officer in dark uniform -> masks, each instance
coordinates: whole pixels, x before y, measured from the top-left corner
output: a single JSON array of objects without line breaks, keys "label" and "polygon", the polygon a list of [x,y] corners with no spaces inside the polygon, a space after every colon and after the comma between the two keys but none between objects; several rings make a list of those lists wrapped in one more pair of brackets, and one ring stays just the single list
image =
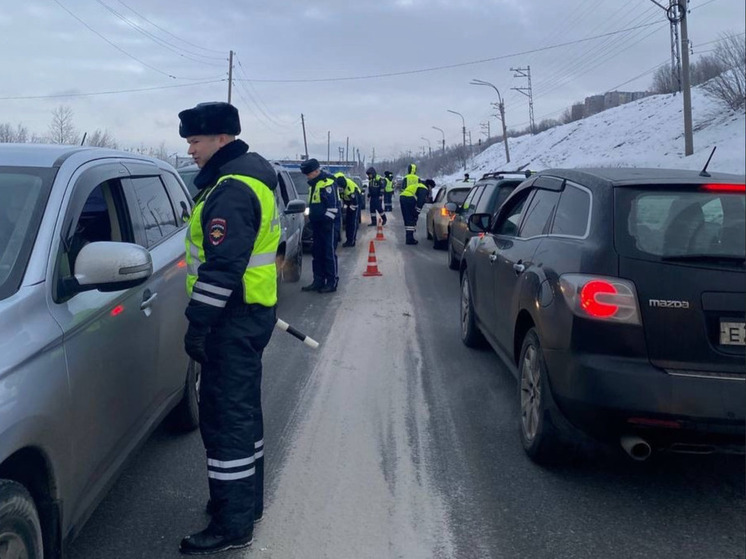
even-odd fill
[{"label": "officer in dark uniform", "polygon": [[345,214],[344,214],[346,242],[341,246],[346,247],[354,247],[356,242],[356,237],[358,228],[360,212],[359,204],[362,194],[359,186],[351,179],[345,176],[341,171],[335,174],[335,183],[339,191]]},{"label": "officer in dark uniform", "polygon": [[369,226],[377,226],[377,214],[381,214],[381,219],[383,226],[388,221],[382,205],[381,197],[385,188],[385,180],[377,174],[375,168],[369,167],[366,172],[369,181],[368,190],[368,197],[370,201],[370,217],[371,221]]},{"label": "officer in dark uniform", "polygon": [[402,181],[402,191],[400,195],[400,202],[403,220],[405,226],[406,244],[411,245],[415,245],[419,243],[414,237],[416,230],[417,221],[421,211],[427,199],[428,192],[428,188],[420,179],[416,174],[416,165],[411,163],[408,167],[408,172]]},{"label": "officer in dark uniform", "polygon": [[309,219],[313,232],[312,264],[313,270],[313,282],[306,286],[302,287],[302,291],[317,291],[321,293],[328,293],[336,291],[338,283],[338,271],[336,250],[337,231],[341,223],[340,203],[334,177],[320,168],[319,162],[315,159],[309,159],[300,164],[300,170],[308,179],[309,189]]},{"label": "officer in dark uniform", "polygon": [[387,213],[393,211],[393,206],[392,202],[394,190],[393,177],[393,173],[390,171],[384,171],[384,178],[385,184],[383,196],[384,198],[384,209]]},{"label": "officer in dark uniform", "polygon": [[275,259],[280,237],[280,225],[273,191],[277,183],[277,174],[269,162],[256,153],[248,152],[248,145],[234,137],[241,132],[238,110],[227,102],[203,103],[179,113],[180,122],[179,133],[189,144],[188,152],[201,169],[193,182],[200,190],[189,222],[186,241],[187,289],[190,299],[186,312],[189,325],[184,341],[188,355],[202,365],[200,395],[200,429],[206,451],[210,500],[207,507],[212,517],[207,529],[182,539],[180,551],[185,554],[203,555],[250,545],[253,540],[253,524],[263,515],[263,421],[260,393],[263,350],[269,341],[276,321],[277,288]]}]

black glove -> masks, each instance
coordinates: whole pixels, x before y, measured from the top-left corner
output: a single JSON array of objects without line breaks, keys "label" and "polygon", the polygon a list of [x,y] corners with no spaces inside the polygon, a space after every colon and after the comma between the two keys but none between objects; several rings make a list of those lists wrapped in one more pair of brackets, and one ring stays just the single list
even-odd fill
[{"label": "black glove", "polygon": [[184,338],[184,345],[186,353],[195,361],[201,364],[208,362],[205,346],[206,348],[206,339],[209,332],[207,328],[201,328],[190,323]]}]

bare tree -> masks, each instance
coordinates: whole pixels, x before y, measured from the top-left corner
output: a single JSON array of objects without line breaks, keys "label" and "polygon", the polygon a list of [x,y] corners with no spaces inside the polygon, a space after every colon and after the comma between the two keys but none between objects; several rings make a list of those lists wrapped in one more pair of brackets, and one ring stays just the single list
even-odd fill
[{"label": "bare tree", "polygon": [[12,124],[8,123],[0,123],[0,143],[23,143],[28,142],[28,135],[29,137],[28,129],[20,123],[14,128]]},{"label": "bare tree", "polygon": [[656,94],[664,94],[677,92],[679,89],[679,83],[669,63],[658,68],[653,75],[653,82],[651,87],[651,91]]},{"label": "bare tree", "polygon": [[57,144],[75,144],[79,143],[79,135],[73,124],[73,112],[70,106],[62,105],[56,108],[52,113],[52,121],[49,126],[50,142]]},{"label": "bare tree", "polygon": [[725,70],[716,77],[707,82],[703,87],[708,94],[734,110],[742,109],[746,104],[746,38],[731,33],[722,36],[714,54]]},{"label": "bare tree", "polygon": [[91,146],[117,149],[118,145],[113,136],[106,130],[97,129],[88,137],[87,144]]}]

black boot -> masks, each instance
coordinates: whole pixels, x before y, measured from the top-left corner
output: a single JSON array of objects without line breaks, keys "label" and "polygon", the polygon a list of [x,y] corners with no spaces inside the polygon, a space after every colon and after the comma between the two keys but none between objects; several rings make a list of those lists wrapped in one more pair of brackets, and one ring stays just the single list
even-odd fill
[{"label": "black boot", "polygon": [[376,216],[372,216],[371,218],[371,222],[367,225],[370,227],[375,227],[377,224],[377,218]]},{"label": "black boot", "polygon": [[385,212],[381,217],[382,221],[382,225],[385,226],[387,222],[387,218]]},{"label": "black boot", "polygon": [[237,549],[250,546],[253,542],[253,535],[251,530],[246,534],[238,536],[228,536],[221,534],[213,528],[212,524],[204,530],[195,534],[186,537],[180,542],[179,550],[182,554],[189,555],[206,555],[220,552],[232,549]]},{"label": "black boot", "polygon": [[311,284],[301,287],[301,291],[307,292],[318,291],[324,286],[324,283],[316,280],[314,280]]},{"label": "black boot", "polygon": [[410,231],[406,231],[406,244],[409,245],[414,245],[418,244],[418,242],[414,237],[414,232]]}]

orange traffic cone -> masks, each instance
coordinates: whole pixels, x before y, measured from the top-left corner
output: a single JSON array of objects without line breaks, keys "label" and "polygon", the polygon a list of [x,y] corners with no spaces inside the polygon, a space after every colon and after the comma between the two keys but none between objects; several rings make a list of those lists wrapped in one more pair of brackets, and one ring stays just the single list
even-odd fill
[{"label": "orange traffic cone", "polygon": [[382,273],[378,270],[376,257],[375,254],[375,248],[374,241],[371,240],[370,243],[368,261],[368,265],[366,270],[362,275],[366,277],[375,276],[382,276]]},{"label": "orange traffic cone", "polygon": [[377,241],[384,241],[386,240],[383,232],[383,226],[381,222],[379,221],[377,228],[377,234],[374,240]]}]

